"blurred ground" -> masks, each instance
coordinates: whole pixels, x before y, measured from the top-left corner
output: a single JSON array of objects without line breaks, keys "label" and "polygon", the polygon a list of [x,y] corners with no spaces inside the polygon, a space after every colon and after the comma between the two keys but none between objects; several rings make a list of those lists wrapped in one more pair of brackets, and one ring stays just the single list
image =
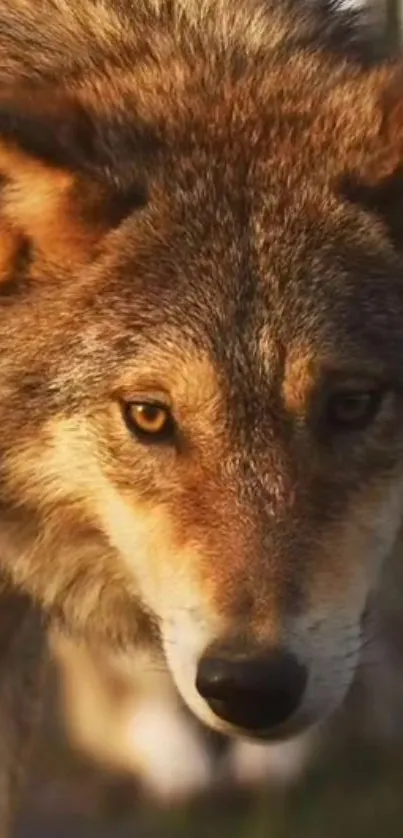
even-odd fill
[{"label": "blurred ground", "polygon": [[358,748],[351,743],[349,747],[318,765],[294,788],[276,793],[265,791],[243,797],[239,795],[209,799],[181,808],[164,811],[136,800],[135,790],[123,782],[113,780],[59,752],[42,751],[40,765],[16,834],[20,838],[130,838],[170,838],[174,836],[194,838],[315,838],[389,838],[401,838],[403,827],[403,749],[371,747]]},{"label": "blurred ground", "polygon": [[106,773],[74,753],[54,725],[52,714],[48,712],[32,773],[32,781],[14,838],[164,838],[300,838],[401,838],[403,831],[403,744],[381,744],[354,738],[354,729],[336,727],[336,733],[304,777],[287,789],[263,789],[247,794],[223,792],[207,796],[196,803],[163,809],[155,803],[147,803],[136,788],[134,781]]}]

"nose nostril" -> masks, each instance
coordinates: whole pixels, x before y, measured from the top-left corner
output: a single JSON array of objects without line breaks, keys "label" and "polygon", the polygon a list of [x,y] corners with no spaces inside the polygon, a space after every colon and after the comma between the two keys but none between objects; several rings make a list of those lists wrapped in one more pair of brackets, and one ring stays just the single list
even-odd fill
[{"label": "nose nostril", "polygon": [[219,657],[216,652],[211,655],[207,654],[200,660],[195,687],[216,715],[228,722],[249,731],[268,731],[286,721],[295,711],[300,704],[307,680],[307,671],[294,657],[287,653],[273,652],[264,656]]},{"label": "nose nostril", "polygon": [[230,692],[237,690],[237,685],[235,675],[235,666],[229,666],[224,662],[219,659],[209,658],[205,658],[199,668],[196,681],[196,686],[200,695],[207,700],[212,699],[225,699]]}]

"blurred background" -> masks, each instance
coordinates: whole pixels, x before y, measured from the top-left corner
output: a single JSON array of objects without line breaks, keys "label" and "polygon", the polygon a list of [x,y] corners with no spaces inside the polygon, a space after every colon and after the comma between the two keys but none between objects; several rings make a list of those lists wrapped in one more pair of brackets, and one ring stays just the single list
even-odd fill
[{"label": "blurred background", "polygon": [[[96,650],[80,648],[66,638],[52,637],[53,665],[49,680],[45,711],[26,798],[15,838],[147,838],[297,838],[394,838],[403,834],[403,567],[390,564],[385,570],[380,590],[371,604],[371,618],[361,667],[346,703],[324,731],[283,745],[273,746],[231,742],[204,729],[185,711],[168,676],[143,654],[134,661],[115,657],[106,658]],[[371,13],[393,48],[399,45],[403,36],[403,0],[369,0]]]}]

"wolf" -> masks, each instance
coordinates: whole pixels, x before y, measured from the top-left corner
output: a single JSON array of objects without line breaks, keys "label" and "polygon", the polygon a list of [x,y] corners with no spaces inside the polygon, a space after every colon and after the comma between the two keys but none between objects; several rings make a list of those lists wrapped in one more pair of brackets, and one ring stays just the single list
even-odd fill
[{"label": "wolf", "polygon": [[0,699],[4,732],[2,823],[6,831],[20,779],[41,686],[48,628],[53,625],[101,648],[154,650],[168,668],[183,699],[202,722],[227,735],[279,742],[321,723],[343,701],[359,661],[366,604],[384,559],[400,548],[403,482],[403,342],[402,215],[403,102],[401,62],[378,49],[365,25],[329,7],[250,0],[0,0],[0,567],[4,634]]}]

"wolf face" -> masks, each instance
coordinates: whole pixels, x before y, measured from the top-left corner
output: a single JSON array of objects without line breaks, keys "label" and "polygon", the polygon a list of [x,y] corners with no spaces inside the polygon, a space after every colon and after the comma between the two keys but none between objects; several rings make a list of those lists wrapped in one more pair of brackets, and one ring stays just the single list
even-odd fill
[{"label": "wolf face", "polygon": [[[395,545],[400,529],[403,482],[403,292],[399,211],[403,130],[402,98],[395,92],[395,68],[364,69],[317,46],[294,45],[307,24],[258,2],[241,2],[239,12],[224,2],[141,4],[131,18],[115,4],[104,4],[98,35],[61,82],[35,57],[35,85],[26,81],[27,56],[12,70],[17,82],[0,97],[0,168],[2,172],[0,322],[0,458],[0,550],[3,572],[71,630],[110,643],[160,645],[180,692],[199,718],[223,732],[263,738],[285,738],[321,720],[343,699],[360,655],[362,613],[380,566]],[[52,30],[53,67],[57,67],[57,46],[87,32],[94,4],[58,2]],[[1,11],[7,33],[16,7],[22,22],[31,4],[22,1]],[[112,32],[122,40],[119,55],[111,54]]]}]

